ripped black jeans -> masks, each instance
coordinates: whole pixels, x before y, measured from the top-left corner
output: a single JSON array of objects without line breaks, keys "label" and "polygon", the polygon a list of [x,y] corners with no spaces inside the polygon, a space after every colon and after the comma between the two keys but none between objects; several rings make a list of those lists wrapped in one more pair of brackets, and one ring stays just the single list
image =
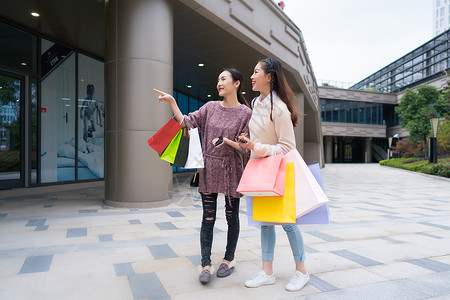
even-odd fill
[{"label": "ripped black jeans", "polygon": [[[202,267],[211,265],[211,251],[213,240],[213,231],[216,218],[218,193],[205,194],[201,193],[203,212],[202,222],[200,235],[201,253],[202,259],[201,261]],[[240,198],[237,198],[225,196],[225,213],[228,226],[227,243],[224,259],[228,261],[233,261],[240,230],[239,215],[239,210]]]}]

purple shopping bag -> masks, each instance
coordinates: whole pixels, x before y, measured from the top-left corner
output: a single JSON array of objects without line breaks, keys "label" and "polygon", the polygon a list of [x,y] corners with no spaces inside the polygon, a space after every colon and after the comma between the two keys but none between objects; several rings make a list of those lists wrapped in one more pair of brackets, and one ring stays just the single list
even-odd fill
[{"label": "purple shopping bag", "polygon": [[[302,225],[311,224],[330,224],[330,214],[328,206],[328,203],[326,203],[306,214],[296,219],[296,224]],[[253,220],[253,197],[246,197],[247,205],[247,212],[248,222],[249,226],[274,225],[279,225],[284,223],[273,223],[257,221]],[[314,176],[318,182],[320,186],[324,189],[324,187],[319,164],[314,164],[308,166]]]}]

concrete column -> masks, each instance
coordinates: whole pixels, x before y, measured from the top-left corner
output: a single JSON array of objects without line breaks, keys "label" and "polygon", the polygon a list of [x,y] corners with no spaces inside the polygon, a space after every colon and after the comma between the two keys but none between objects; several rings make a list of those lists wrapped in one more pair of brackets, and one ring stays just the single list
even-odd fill
[{"label": "concrete column", "polygon": [[368,137],[366,137],[365,140],[365,162],[367,163],[371,163],[372,161],[372,148],[371,146],[372,142],[372,138]]},{"label": "concrete column", "polygon": [[304,122],[304,116],[301,114],[304,114],[304,93],[300,92],[299,93],[295,93],[295,105],[301,115],[300,115],[298,120],[299,120],[298,126],[294,129],[296,144],[297,149],[301,155],[304,155],[304,127],[305,129]]},{"label": "concrete column", "polygon": [[325,163],[332,163],[333,151],[333,137],[331,136],[326,136],[325,139]]},{"label": "concrete column", "polygon": [[159,104],[157,100],[157,94],[152,91],[154,87],[172,94],[173,88],[173,0],[109,0],[105,2],[106,20],[106,59],[105,63],[106,101],[105,204],[113,206],[142,208],[166,205],[170,203],[172,188],[172,169],[168,164],[159,159],[157,153],[147,145],[147,140],[169,120],[171,113],[169,105]]}]

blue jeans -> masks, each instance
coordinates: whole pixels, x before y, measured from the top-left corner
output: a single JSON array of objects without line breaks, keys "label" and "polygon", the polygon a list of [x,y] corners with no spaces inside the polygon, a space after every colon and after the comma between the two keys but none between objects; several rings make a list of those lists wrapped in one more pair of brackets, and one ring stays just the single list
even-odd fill
[{"label": "blue jeans", "polygon": [[[299,227],[295,224],[281,225],[287,234],[295,262],[303,262],[305,259],[305,255],[303,239]],[[262,225],[261,228],[261,236],[262,258],[265,261],[274,261],[274,251],[276,239],[275,229],[274,225]]]}]

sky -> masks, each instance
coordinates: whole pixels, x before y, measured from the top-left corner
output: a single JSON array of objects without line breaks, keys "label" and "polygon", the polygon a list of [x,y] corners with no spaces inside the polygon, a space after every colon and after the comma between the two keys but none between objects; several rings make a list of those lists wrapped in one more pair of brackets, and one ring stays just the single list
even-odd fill
[{"label": "sky", "polygon": [[433,0],[289,0],[283,0],[286,5],[284,11],[302,32],[316,79],[319,85],[324,81],[333,85],[333,81],[356,83],[364,79],[394,61],[400,58],[433,38]]}]

